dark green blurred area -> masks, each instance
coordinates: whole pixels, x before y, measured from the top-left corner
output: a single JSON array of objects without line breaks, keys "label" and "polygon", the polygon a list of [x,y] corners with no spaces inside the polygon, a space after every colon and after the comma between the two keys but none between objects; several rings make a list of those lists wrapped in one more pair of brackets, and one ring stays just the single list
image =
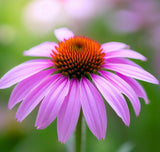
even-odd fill
[{"label": "dark green blurred area", "polygon": [[[108,105],[106,105],[108,121],[106,137],[104,141],[98,141],[92,134],[88,128],[86,131],[86,146],[85,148],[87,152],[160,152],[160,86],[150,84],[143,82],[141,82],[147,93],[151,103],[147,106],[142,99],[141,102],[142,108],[139,117],[135,116],[133,109],[129,102],[128,103],[130,108],[131,118],[131,123],[129,127],[126,127],[119,118]],[[43,130],[36,130],[34,123],[38,109],[35,109],[22,123],[16,122],[15,117],[17,106],[10,112],[7,107],[9,97],[13,87],[5,90],[0,90],[0,152],[67,152],[70,145],[69,142],[65,145],[58,142],[57,134],[56,121],[55,121],[47,128]],[[0,0],[0,27],[4,26],[4,34],[0,29],[0,36],[3,40],[0,39],[0,77],[4,75],[9,70],[15,66],[23,62],[34,58],[23,56],[23,51],[41,43],[47,41],[53,41],[58,42],[52,32],[44,36],[39,36],[33,35],[27,31],[23,22],[22,21],[22,11],[24,7],[29,1],[24,0]],[[141,37],[141,33],[124,34],[117,34],[107,28],[103,17],[97,17],[90,22],[81,32],[83,34],[103,43],[111,41],[118,41],[126,43],[130,45],[132,49],[138,51],[148,58],[148,61],[144,63],[135,61],[154,75],[159,79],[159,76],[154,63],[154,50],[144,45],[138,38]]]}]

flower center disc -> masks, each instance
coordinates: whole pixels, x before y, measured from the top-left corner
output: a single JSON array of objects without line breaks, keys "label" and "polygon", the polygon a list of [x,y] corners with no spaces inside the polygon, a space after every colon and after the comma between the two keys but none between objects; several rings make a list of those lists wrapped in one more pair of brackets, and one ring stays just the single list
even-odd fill
[{"label": "flower center disc", "polygon": [[104,52],[103,54],[102,51],[100,44],[88,38],[83,37],[79,36],[75,36],[67,40],[60,42],[56,48],[57,52],[52,51],[54,52],[53,53],[52,55],[53,61],[58,71],[62,73],[62,74],[66,76],[67,75],[71,78],[75,77],[80,78],[83,76],[85,76],[90,73],[92,73],[98,71],[103,63]]}]

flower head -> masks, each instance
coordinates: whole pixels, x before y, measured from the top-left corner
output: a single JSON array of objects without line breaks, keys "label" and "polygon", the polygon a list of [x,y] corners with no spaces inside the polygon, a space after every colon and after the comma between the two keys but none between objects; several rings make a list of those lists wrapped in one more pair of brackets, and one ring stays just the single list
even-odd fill
[{"label": "flower head", "polygon": [[100,44],[94,41],[84,37],[79,37],[81,36],[78,37],[74,37],[64,41],[60,42],[58,47],[56,47],[57,52],[55,52],[53,51],[52,59],[53,57],[53,62],[57,70],[64,75],[66,75],[70,77],[71,78],[75,77],[80,79],[83,76],[85,76],[90,73],[97,72],[100,68],[103,63],[104,59],[103,60],[104,54],[102,51]]},{"label": "flower head", "polygon": [[158,80],[153,76],[138,65],[125,58],[131,58],[135,59],[146,60],[144,56],[132,50],[130,50],[128,45],[118,42],[110,42],[101,45],[97,42],[88,38],[80,36],[76,36],[69,30],[65,28],[55,30],[55,35],[60,42],[57,44],[54,42],[45,42],[24,52],[24,55],[33,56],[37,56],[48,57],[45,59],[36,59],[23,63],[6,73],[0,80],[0,89],[7,88],[17,83],[19,84],[13,90],[10,98],[8,107],[11,109],[18,103],[22,101],[19,107],[15,118],[19,121],[24,120],[35,107],[40,104],[39,110],[35,125],[39,129],[44,129],[53,121],[57,118],[58,134],[59,141],[65,143],[74,131],[77,124],[81,108],[84,116],[89,128],[92,132],[99,140],[105,138],[107,123],[106,111],[103,99],[104,98],[126,125],[129,126],[130,122],[130,116],[128,107],[123,94],[127,96],[133,106],[136,115],[138,115],[140,111],[140,104],[139,97],[143,98],[147,104],[148,102],[148,98],[143,88],[134,78],[152,83],[158,84]]}]

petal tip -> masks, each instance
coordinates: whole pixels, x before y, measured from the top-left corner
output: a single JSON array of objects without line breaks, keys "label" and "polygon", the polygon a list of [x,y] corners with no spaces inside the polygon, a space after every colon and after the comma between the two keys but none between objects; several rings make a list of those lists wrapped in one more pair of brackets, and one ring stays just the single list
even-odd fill
[{"label": "petal tip", "polygon": [[147,105],[150,104],[150,100],[147,98],[143,99],[145,100],[145,102]]},{"label": "petal tip", "polygon": [[65,41],[63,40],[68,39],[74,36],[73,32],[67,28],[63,27],[64,28],[59,28],[54,30],[54,33],[56,37],[59,41]]},{"label": "petal tip", "polygon": [[18,122],[22,122],[24,119],[17,111],[15,118],[17,121]]},{"label": "petal tip", "polygon": [[40,124],[35,124],[35,127],[37,127],[37,130],[41,130],[46,128],[48,126],[38,125]]},{"label": "petal tip", "polygon": [[157,84],[159,84],[159,80],[154,77],[153,81],[151,83],[159,85]]},{"label": "petal tip", "polygon": [[125,123],[125,124],[128,128],[130,125],[130,120],[127,120]]},{"label": "petal tip", "polygon": [[61,144],[65,144],[67,142],[63,139],[58,139],[58,140]]},{"label": "petal tip", "polygon": [[159,84],[159,80],[156,79],[156,84]]},{"label": "petal tip", "polygon": [[35,126],[37,130],[41,130],[44,129],[39,126]]},{"label": "petal tip", "polygon": [[147,61],[147,58],[144,56],[143,55],[142,61]]},{"label": "petal tip", "polygon": [[134,114],[136,114],[136,117],[138,117],[140,113],[140,111],[138,111]]},{"label": "petal tip", "polygon": [[23,53],[24,56],[27,56],[28,55],[28,51],[26,49]]},{"label": "petal tip", "polygon": [[22,122],[23,121],[20,117],[19,119],[16,115],[16,118],[17,122]]},{"label": "petal tip", "polygon": [[8,109],[11,110],[12,110],[13,106],[9,104],[8,105]]}]

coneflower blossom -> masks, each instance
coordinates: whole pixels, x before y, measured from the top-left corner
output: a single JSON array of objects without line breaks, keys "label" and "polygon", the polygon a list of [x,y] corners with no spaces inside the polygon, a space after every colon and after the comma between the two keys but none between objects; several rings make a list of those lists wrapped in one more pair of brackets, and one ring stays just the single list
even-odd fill
[{"label": "coneflower blossom", "polygon": [[17,83],[19,84],[14,89],[10,97],[8,106],[10,110],[18,103],[22,101],[17,111],[16,118],[20,122],[25,119],[38,104],[40,105],[35,125],[39,129],[44,129],[53,121],[57,118],[57,122],[58,138],[60,142],[65,143],[69,138],[75,129],[80,115],[81,107],[87,124],[92,133],[100,140],[105,138],[107,125],[107,119],[105,105],[103,99],[104,98],[126,125],[129,126],[130,122],[130,115],[126,100],[122,94],[126,95],[132,104],[136,115],[139,115],[140,109],[140,104],[139,97],[143,98],[147,104],[149,102],[146,94],[143,88],[135,79],[146,81],[151,83],[158,84],[158,80],[153,76],[138,65],[125,58],[139,59],[145,61],[146,59],[144,56],[132,50],[130,50],[128,45],[118,42],[111,42],[100,45],[99,43],[91,39],[81,36],[76,36],[69,30],[65,28],[58,29],[54,32],[59,41],[58,45],[54,42],[45,42],[24,52],[24,55],[47,57],[46,59],[36,59],[20,64],[5,74],[0,80],[0,89],[7,88]]}]

